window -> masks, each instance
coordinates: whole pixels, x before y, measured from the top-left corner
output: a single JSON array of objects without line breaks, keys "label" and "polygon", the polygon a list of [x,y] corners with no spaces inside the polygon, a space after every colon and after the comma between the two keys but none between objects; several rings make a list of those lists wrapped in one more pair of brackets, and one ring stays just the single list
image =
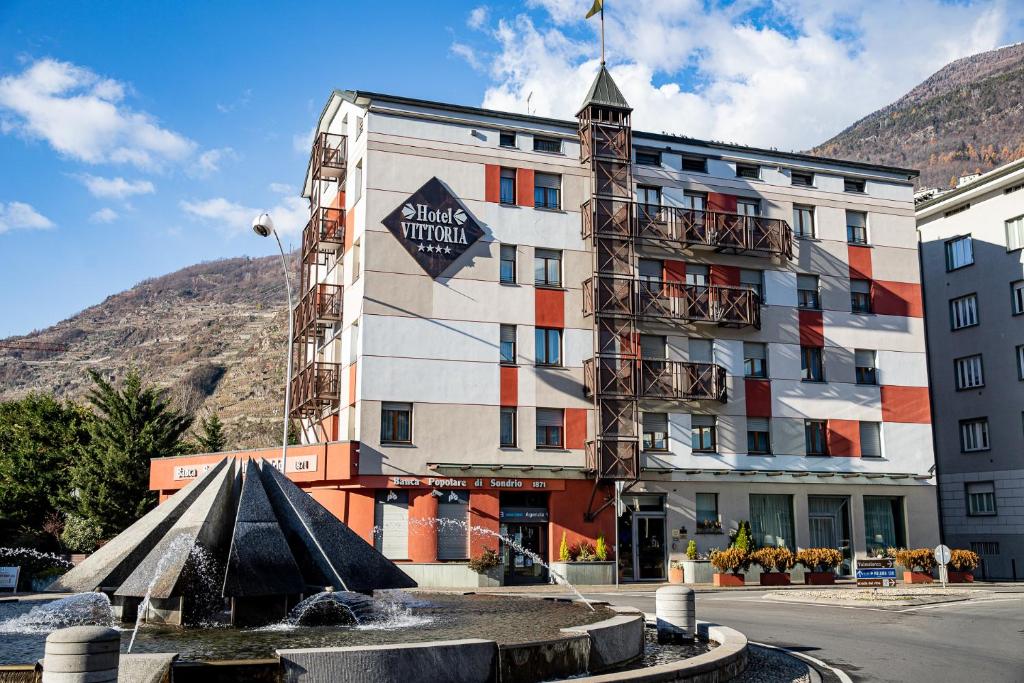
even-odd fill
[{"label": "window", "polygon": [[974,263],[972,239],[970,235],[966,235],[945,242],[945,247],[946,267],[947,271],[951,271],[968,266]]},{"label": "window", "polygon": [[760,303],[764,304],[763,285],[763,272],[759,270],[741,269],[740,274],[740,284],[741,286],[754,292],[757,296]]},{"label": "window", "polygon": [[715,452],[717,448],[716,417],[709,415],[693,415],[691,423],[691,447],[694,452]]},{"label": "window", "polygon": [[640,336],[641,354],[641,358],[645,360],[666,360],[666,337],[659,335],[647,335],[645,334]]},{"label": "window", "polygon": [[826,421],[820,420],[805,420],[805,442],[806,454],[810,456],[823,456],[828,455],[826,435]]},{"label": "window", "polygon": [[851,293],[851,310],[855,313],[871,313],[871,281],[862,279],[850,279]]},{"label": "window", "polygon": [[517,136],[515,131],[501,131],[499,135],[499,144],[503,147],[517,147]]},{"label": "window", "polygon": [[968,516],[996,516],[996,503],[994,482],[990,481],[980,481],[978,482],[966,482],[966,489],[967,511]]},{"label": "window", "polygon": [[642,150],[638,149],[635,153],[636,164],[640,165],[655,166],[661,166],[661,152],[654,150]]},{"label": "window", "polygon": [[744,371],[745,377],[752,378],[767,378],[766,346],[764,343],[750,342],[743,342],[744,360]]},{"label": "window", "polygon": [[535,173],[534,201],[535,207],[550,209],[561,209],[560,201],[561,175],[542,173]]},{"label": "window", "polygon": [[968,420],[964,420],[959,423],[960,428],[961,448],[962,452],[974,452],[987,450],[990,448],[989,441],[989,434],[987,418],[976,418]]},{"label": "window", "polygon": [[536,364],[548,366],[561,366],[561,344],[562,330],[551,328],[538,328],[535,329],[536,357]]},{"label": "window", "polygon": [[362,196],[363,176],[363,167],[361,159],[356,165],[353,180],[353,205],[359,201]]},{"label": "window", "polygon": [[517,265],[517,247],[514,245],[501,245],[500,250],[500,283],[513,284],[517,281],[516,275]]},{"label": "window", "polygon": [[865,545],[869,557],[893,547],[899,548],[906,547],[906,539],[904,517],[904,506],[902,497],[874,496],[863,496],[864,513]]},{"label": "window", "polygon": [[554,287],[561,287],[561,270],[562,252],[553,250],[541,249],[536,249],[534,261],[535,281],[535,285]]},{"label": "window", "polygon": [[381,410],[381,443],[412,443],[412,403],[383,402]]},{"label": "window", "polygon": [[754,179],[760,179],[760,169],[759,165],[743,164],[738,163],[736,166],[736,176],[741,178]]},{"label": "window", "polygon": [[1016,347],[1016,359],[1017,363],[1018,375],[1019,380],[1024,380],[1024,345],[1020,345]]},{"label": "window", "polygon": [[976,294],[970,294],[950,300],[950,318],[952,330],[956,330],[977,325],[978,321],[977,299]]},{"label": "window", "polygon": [[861,453],[862,457],[882,457],[882,445],[881,438],[880,423],[876,422],[867,422],[861,421],[859,426]]},{"label": "window", "polygon": [[515,325],[503,325],[500,325],[500,362],[504,364],[516,364],[516,349],[517,331]]},{"label": "window", "polygon": [[668,428],[667,413],[649,413],[645,412],[642,416],[643,432],[643,449],[646,451],[668,451],[668,446],[667,436]]},{"label": "window", "polygon": [[713,340],[708,339],[688,338],[688,358],[689,362],[698,363],[714,363],[714,344]]},{"label": "window", "polygon": [[704,193],[690,192],[688,191],[683,193],[682,208],[697,211],[703,211],[706,207],[706,196]]},{"label": "window", "polygon": [[1012,306],[1013,315],[1019,315],[1024,313],[1024,280],[1012,282],[1011,284]]},{"label": "window", "polygon": [[737,214],[745,216],[760,216],[760,202],[756,200],[737,200]]},{"label": "window", "polygon": [[564,411],[560,409],[536,408],[536,446],[542,448],[561,448],[563,444],[563,425]]},{"label": "window", "polygon": [[663,263],[661,260],[649,259],[638,259],[638,276],[640,281],[649,285],[651,291],[659,291],[663,274]]},{"label": "window", "polygon": [[819,292],[819,278],[815,275],[797,275],[798,299],[798,307],[805,309],[820,309]]},{"label": "window", "polygon": [[707,172],[707,159],[704,157],[692,155],[682,155],[681,162],[681,167],[682,171],[705,173]]},{"label": "window", "polygon": [[844,192],[865,193],[865,181],[861,179],[844,178]]},{"label": "window", "polygon": [[823,353],[823,349],[820,347],[801,346],[801,359],[802,381],[817,382],[824,382]]},{"label": "window", "polygon": [[795,186],[812,187],[814,183],[814,174],[809,172],[791,171],[791,184]]},{"label": "window", "polygon": [[769,418],[761,417],[747,417],[747,449],[749,454],[771,454],[770,439]]},{"label": "window", "polygon": [[408,559],[408,491],[384,490],[378,490],[375,495],[374,518],[374,547],[386,557],[390,559]]},{"label": "window", "polygon": [[698,533],[707,532],[715,533],[721,531],[721,525],[719,517],[716,493],[696,493],[696,524]]},{"label": "window", "polygon": [[694,285],[703,287],[709,285],[709,275],[710,273],[708,265],[687,263],[685,273],[685,284]]},{"label": "window", "polygon": [[814,208],[809,206],[794,205],[793,214],[793,230],[795,236],[811,238],[815,237],[814,212]]},{"label": "window", "polygon": [[557,138],[551,138],[535,136],[533,146],[534,151],[559,154],[562,150],[562,141]]},{"label": "window", "polygon": [[[438,560],[466,560],[469,555],[469,533],[468,529],[469,515],[469,492],[465,490],[441,490],[434,492],[438,497],[437,517],[439,521],[437,532],[437,554]],[[449,519],[454,523],[444,523]]]},{"label": "window", "polygon": [[956,387],[959,390],[975,388],[984,386],[984,382],[983,363],[981,354],[976,354],[971,356],[960,358],[954,360],[955,379]]},{"label": "window", "polygon": [[876,352],[873,350],[855,349],[855,365],[856,383],[863,385],[874,385],[878,384],[878,376],[876,364]]},{"label": "window", "polygon": [[360,264],[360,253],[361,251],[359,242],[354,242],[352,249],[352,267],[351,282],[354,283],[359,279],[361,271]]},{"label": "window", "polygon": [[786,547],[795,551],[792,499],[792,495],[782,494],[749,494],[750,525],[755,547]]},{"label": "window", "polygon": [[1007,252],[1024,248],[1024,215],[1006,221]]},{"label": "window", "polygon": [[361,135],[364,129],[364,117],[360,117],[356,116],[356,138],[358,139]]},{"label": "window", "polygon": [[661,204],[661,188],[653,186],[639,185],[637,188],[637,202],[650,212],[657,213],[657,209]]},{"label": "window", "polygon": [[987,555],[991,556],[1000,554],[999,546],[999,542],[984,541],[980,542],[970,542],[970,549],[980,555]]},{"label": "window", "polygon": [[867,214],[863,212],[846,210],[847,237],[848,243],[858,245],[864,245],[868,244],[867,229]]},{"label": "window", "polygon": [[500,203],[512,205],[516,204],[516,169],[510,168],[501,168],[500,173]]},{"label": "window", "polygon": [[500,414],[500,447],[517,447],[517,409],[513,407],[502,407]]}]

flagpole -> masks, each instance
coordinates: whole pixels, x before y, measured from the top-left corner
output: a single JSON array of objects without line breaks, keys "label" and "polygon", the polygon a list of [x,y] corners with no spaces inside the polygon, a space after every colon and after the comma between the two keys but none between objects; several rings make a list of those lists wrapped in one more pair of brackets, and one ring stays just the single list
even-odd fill
[{"label": "flagpole", "polygon": [[601,65],[604,66],[605,64],[605,40],[604,17],[604,5],[602,1],[600,13],[601,35]]}]

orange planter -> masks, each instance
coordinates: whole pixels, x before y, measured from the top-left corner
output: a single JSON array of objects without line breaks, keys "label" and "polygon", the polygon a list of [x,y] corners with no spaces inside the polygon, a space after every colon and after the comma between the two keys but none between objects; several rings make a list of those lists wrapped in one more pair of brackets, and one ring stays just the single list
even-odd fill
[{"label": "orange planter", "polygon": [[739,574],[725,573],[713,573],[713,585],[721,587],[741,587],[745,585],[744,576]]},{"label": "orange planter", "polygon": [[680,584],[684,583],[684,571],[683,567],[672,567],[670,566],[668,574],[668,582],[671,584]]},{"label": "orange planter", "polygon": [[920,584],[933,583],[934,580],[930,573],[911,571],[904,571],[903,579],[906,584]]},{"label": "orange planter", "polygon": [[974,577],[972,571],[966,571],[964,572],[952,570],[947,570],[949,583],[965,583],[974,582]]},{"label": "orange planter", "polygon": [[831,572],[806,572],[804,577],[805,585],[834,585],[835,581],[835,575]]},{"label": "orange planter", "polygon": [[786,572],[762,572],[759,577],[759,583],[763,586],[773,586],[790,585],[790,574]]}]

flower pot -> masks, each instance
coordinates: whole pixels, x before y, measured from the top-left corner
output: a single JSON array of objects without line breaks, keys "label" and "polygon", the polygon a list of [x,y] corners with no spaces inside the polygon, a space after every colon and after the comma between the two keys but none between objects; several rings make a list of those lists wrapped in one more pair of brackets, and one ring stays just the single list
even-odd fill
[{"label": "flower pot", "polygon": [[713,574],[713,585],[720,587],[741,587],[745,585],[744,577],[740,574],[726,573],[716,573]]},{"label": "flower pot", "polygon": [[771,586],[790,585],[790,574],[786,572],[763,572],[760,574],[759,581],[760,585],[765,586]]},{"label": "flower pot", "polygon": [[974,577],[972,571],[958,571],[949,569],[951,570],[947,570],[948,578],[948,583],[967,583],[974,582]]},{"label": "flower pot", "polygon": [[687,584],[711,584],[713,581],[713,568],[708,560],[687,560],[682,561],[683,566],[684,580]]},{"label": "flower pot", "polygon": [[904,571],[903,576],[904,583],[911,584],[921,584],[932,583],[934,580],[930,573],[914,571]]},{"label": "flower pot", "polygon": [[804,582],[807,585],[834,585],[835,581],[835,574],[830,571],[821,572],[813,571],[809,571],[805,573]]},{"label": "flower pot", "polygon": [[615,582],[615,563],[611,561],[594,561],[554,562],[550,564],[551,570],[563,577],[570,583],[574,585],[609,585]]},{"label": "flower pot", "polygon": [[668,582],[671,584],[680,584],[684,583],[684,570],[683,566],[675,567],[670,566],[668,574]]}]

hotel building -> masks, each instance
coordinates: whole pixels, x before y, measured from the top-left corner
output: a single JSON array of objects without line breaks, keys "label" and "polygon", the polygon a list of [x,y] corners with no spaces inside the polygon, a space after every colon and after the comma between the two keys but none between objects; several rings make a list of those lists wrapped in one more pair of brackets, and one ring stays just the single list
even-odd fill
[{"label": "hotel building", "polygon": [[974,178],[955,189],[919,202],[917,216],[925,289],[931,382],[936,423],[936,457],[944,542],[950,546],[975,550],[984,560],[977,573],[988,578],[1018,579],[1024,572],[1024,368],[1024,160],[1016,161]]},{"label": "hotel building", "polygon": [[[681,555],[692,538],[701,551],[728,546],[728,532],[749,519],[757,544],[839,547],[849,559],[890,546],[934,545],[939,535],[911,171],[631,130],[631,108],[603,67],[573,122],[357,91],[332,92],[321,115],[304,185],[312,213],[302,241],[293,407],[306,444],[289,450],[287,474],[424,585],[470,581],[464,562],[497,543],[486,532],[501,532],[547,561],[556,559],[563,534],[570,545],[603,537],[618,553],[617,570],[622,581],[664,579],[670,557]],[[166,494],[183,485],[210,456],[154,461],[152,487]],[[530,555],[503,548],[504,583],[545,580],[545,571]],[[467,534],[435,518],[459,519],[486,530]]]}]

